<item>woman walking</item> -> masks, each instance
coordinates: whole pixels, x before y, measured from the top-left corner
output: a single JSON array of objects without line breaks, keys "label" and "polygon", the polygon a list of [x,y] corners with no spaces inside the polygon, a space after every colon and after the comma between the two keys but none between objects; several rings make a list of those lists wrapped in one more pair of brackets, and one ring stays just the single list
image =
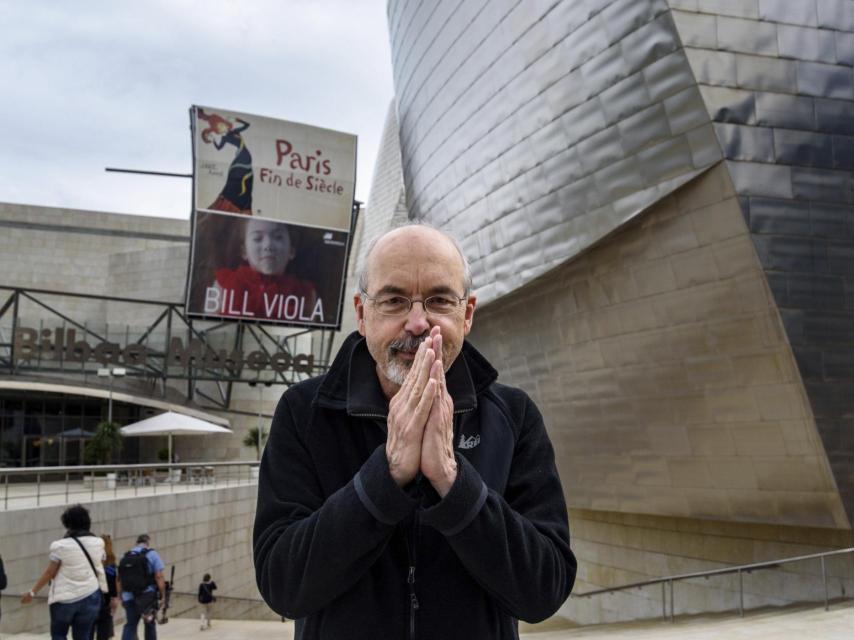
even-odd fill
[{"label": "woman walking", "polygon": [[114,623],[113,616],[119,604],[116,580],[117,574],[117,565],[110,534],[102,534],[100,538],[104,541],[105,551],[105,557],[103,564],[109,593],[104,594],[100,610],[90,635],[90,640],[108,640],[114,636]]},{"label": "woman walking", "polygon": [[66,530],[65,536],[51,543],[48,566],[31,590],[20,599],[23,604],[28,604],[47,583],[51,583],[48,598],[51,640],[67,640],[69,628],[74,640],[88,640],[102,603],[102,592],[107,592],[106,577],[102,563],[105,557],[103,540],[90,532],[91,521],[88,511],[79,504],[70,507],[62,514],[61,521]]}]

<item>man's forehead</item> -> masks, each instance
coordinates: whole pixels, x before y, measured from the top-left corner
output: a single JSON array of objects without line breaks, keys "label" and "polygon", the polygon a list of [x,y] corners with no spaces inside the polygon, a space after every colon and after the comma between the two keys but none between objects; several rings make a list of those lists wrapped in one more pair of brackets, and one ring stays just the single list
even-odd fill
[{"label": "man's forehead", "polygon": [[383,238],[374,249],[370,258],[368,278],[372,288],[393,286],[402,288],[416,284],[433,288],[456,288],[464,284],[464,268],[462,259],[453,243],[442,234],[428,229],[431,233],[399,233]]}]

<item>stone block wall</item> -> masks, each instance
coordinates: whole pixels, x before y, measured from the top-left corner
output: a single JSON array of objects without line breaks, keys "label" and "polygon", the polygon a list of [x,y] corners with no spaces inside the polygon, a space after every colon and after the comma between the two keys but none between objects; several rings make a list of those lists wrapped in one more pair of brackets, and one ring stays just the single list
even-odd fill
[{"label": "stone block wall", "polygon": [[[579,571],[574,593],[661,577],[793,557],[854,546],[854,534],[850,531],[746,524],[731,522],[649,516],[577,509],[570,512],[572,546],[579,559]],[[743,574],[744,608],[751,608],[823,601],[824,593],[820,560],[810,560]],[[661,584],[621,592],[584,598],[571,597],[559,612],[577,623],[585,624],[654,618],[662,616],[662,593]],[[739,582],[736,574],[675,582],[674,597],[676,615],[729,611],[737,614],[739,607]],[[854,555],[827,558],[828,590],[831,599],[849,597],[854,591]],[[671,600],[666,587],[667,610],[669,615]]]}]

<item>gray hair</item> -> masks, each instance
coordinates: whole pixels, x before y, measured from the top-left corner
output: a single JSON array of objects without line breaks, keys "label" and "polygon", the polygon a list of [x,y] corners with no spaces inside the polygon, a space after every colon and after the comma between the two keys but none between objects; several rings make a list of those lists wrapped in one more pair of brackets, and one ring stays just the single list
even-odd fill
[{"label": "gray hair", "polygon": [[374,250],[379,241],[392,231],[403,228],[412,227],[421,227],[431,229],[438,232],[452,243],[461,259],[463,265],[464,275],[464,284],[465,290],[463,295],[468,296],[473,287],[471,268],[469,263],[457,239],[445,231],[431,224],[418,221],[420,222],[412,222],[397,226],[382,234],[376,237],[371,241],[365,254],[364,260],[360,268],[357,281],[357,290],[355,293],[361,296],[367,291],[368,284],[367,279],[367,273],[371,257]]}]

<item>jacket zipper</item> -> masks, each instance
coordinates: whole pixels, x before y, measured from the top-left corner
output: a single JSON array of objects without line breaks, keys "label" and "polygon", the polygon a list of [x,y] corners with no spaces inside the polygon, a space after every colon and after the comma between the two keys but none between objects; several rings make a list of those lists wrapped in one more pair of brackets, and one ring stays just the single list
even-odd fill
[{"label": "jacket zipper", "polygon": [[361,413],[354,413],[349,415],[353,417],[377,418],[383,420],[387,420],[387,414]]},{"label": "jacket zipper", "polygon": [[[419,525],[417,512],[415,511],[409,537],[405,534],[404,539],[406,544],[409,566],[406,580],[408,587],[410,604],[409,609],[409,640],[415,640],[416,623],[416,614],[420,607],[415,588],[416,555],[417,535]],[[474,411],[474,408],[454,410],[454,439],[459,427],[459,416]],[[357,417],[381,419],[387,421],[388,415],[370,413],[353,413],[351,417]]]},{"label": "jacket zipper", "polygon": [[409,592],[410,605],[409,610],[409,640],[415,640],[415,619],[416,613],[419,608],[419,604],[417,596],[415,592],[415,582],[417,535],[419,525],[417,511],[413,516],[413,520],[410,532],[411,536],[404,536],[406,544],[409,563],[407,581]]}]

